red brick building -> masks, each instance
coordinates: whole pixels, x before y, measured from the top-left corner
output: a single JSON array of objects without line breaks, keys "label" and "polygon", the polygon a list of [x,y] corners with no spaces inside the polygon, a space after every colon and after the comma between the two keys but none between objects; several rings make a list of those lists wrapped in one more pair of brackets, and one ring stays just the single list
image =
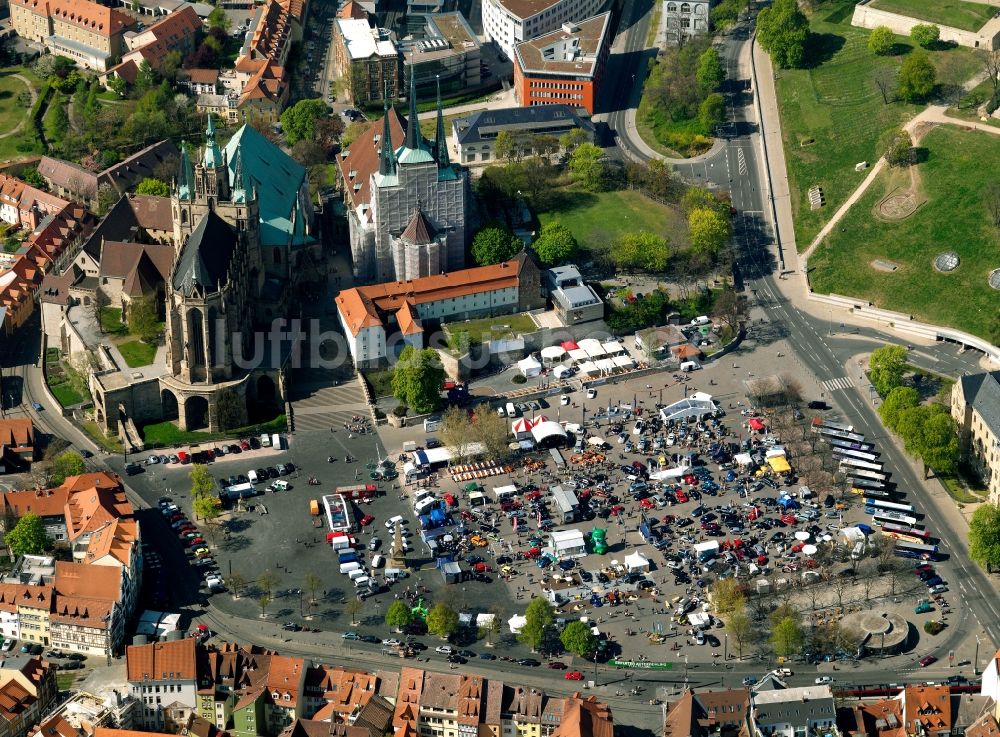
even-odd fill
[{"label": "red brick building", "polygon": [[514,64],[514,83],[517,100],[524,107],[553,104],[565,104],[586,109],[588,113],[593,114],[610,48],[610,13],[604,13],[577,23],[566,23],[558,30],[519,44],[515,47]]}]

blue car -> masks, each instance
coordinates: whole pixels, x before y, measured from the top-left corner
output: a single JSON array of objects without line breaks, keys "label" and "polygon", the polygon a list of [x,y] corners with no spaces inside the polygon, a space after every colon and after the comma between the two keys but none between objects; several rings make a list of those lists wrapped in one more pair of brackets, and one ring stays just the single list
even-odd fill
[{"label": "blue car", "polygon": [[559,568],[565,571],[569,571],[575,567],[575,562],[572,560],[563,560],[558,563]]}]

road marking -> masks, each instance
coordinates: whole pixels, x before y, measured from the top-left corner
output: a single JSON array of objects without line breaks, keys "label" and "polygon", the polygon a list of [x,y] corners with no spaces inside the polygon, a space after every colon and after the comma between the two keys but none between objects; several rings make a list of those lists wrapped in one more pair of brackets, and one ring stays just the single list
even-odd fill
[{"label": "road marking", "polygon": [[852,387],[853,383],[850,377],[845,376],[823,381],[822,383],[825,388],[830,391],[841,390],[847,389]]},{"label": "road marking", "polygon": [[742,148],[738,148],[737,153],[739,172],[743,176],[747,175],[747,166],[745,156]]}]

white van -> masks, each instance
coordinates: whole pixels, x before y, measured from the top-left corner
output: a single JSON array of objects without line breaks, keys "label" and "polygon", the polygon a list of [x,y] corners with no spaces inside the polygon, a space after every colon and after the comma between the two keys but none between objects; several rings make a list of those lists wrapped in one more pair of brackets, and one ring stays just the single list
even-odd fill
[{"label": "white van", "polygon": [[366,575],[353,579],[354,586],[359,589],[364,588],[368,586],[371,580],[367,575]]},{"label": "white van", "polygon": [[518,416],[517,410],[515,406],[512,402],[508,402],[505,406],[506,412],[508,417],[513,418]]},{"label": "white van", "polygon": [[272,446],[276,449],[281,449],[284,447],[282,437],[279,433],[273,433],[271,436],[271,442]]},{"label": "white van", "polygon": [[260,437],[260,442],[262,447],[270,447],[272,443],[272,440],[270,435],[266,433],[262,433]]},{"label": "white van", "polygon": [[252,484],[257,484],[260,480],[257,475],[256,471],[251,469],[247,474],[249,482]]},{"label": "white van", "polygon": [[346,563],[340,564],[340,574],[349,574],[353,571],[359,570],[361,567],[359,563],[355,561],[351,561]]},{"label": "white van", "polygon": [[430,511],[437,506],[438,502],[436,498],[431,496],[421,500],[414,505],[414,511],[418,516]]},{"label": "white van", "polygon": [[374,569],[380,568],[384,565],[385,561],[384,556],[380,555],[375,555],[371,561],[371,567]]},{"label": "white van", "polygon": [[279,479],[274,481],[271,485],[271,489],[275,491],[286,491],[291,487],[286,480]]},{"label": "white van", "polygon": [[702,367],[698,362],[694,361],[685,361],[680,364],[680,370],[687,372],[698,370]]},{"label": "white van", "polygon": [[425,488],[417,490],[414,494],[414,504],[418,503],[429,496],[433,495],[433,490]]},{"label": "white van", "polygon": [[366,573],[363,569],[359,567],[360,568],[350,571],[348,574],[349,579],[353,581],[361,577],[366,575]]},{"label": "white van", "polygon": [[496,409],[497,415],[501,417],[506,417],[506,413],[504,407],[499,405]]}]

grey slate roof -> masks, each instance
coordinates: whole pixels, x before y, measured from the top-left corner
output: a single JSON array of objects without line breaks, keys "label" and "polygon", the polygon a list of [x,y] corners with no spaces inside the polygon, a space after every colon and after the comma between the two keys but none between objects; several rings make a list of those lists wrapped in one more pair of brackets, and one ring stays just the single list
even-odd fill
[{"label": "grey slate roof", "polygon": [[960,379],[962,391],[967,403],[973,407],[994,435],[1000,435],[1000,371],[994,371],[964,376]]},{"label": "grey slate roof", "polygon": [[184,244],[173,275],[173,289],[187,296],[191,295],[197,286],[204,292],[216,292],[226,278],[234,252],[238,244],[237,235],[234,229],[214,212],[209,212],[198,224]]},{"label": "grey slate roof", "polygon": [[507,130],[513,134],[522,133],[548,134],[557,136],[575,128],[581,128],[593,139],[594,128],[590,120],[577,114],[572,106],[561,104],[529,107],[514,107],[483,111],[453,121],[453,127],[459,144],[463,145],[494,140],[499,130]]}]

